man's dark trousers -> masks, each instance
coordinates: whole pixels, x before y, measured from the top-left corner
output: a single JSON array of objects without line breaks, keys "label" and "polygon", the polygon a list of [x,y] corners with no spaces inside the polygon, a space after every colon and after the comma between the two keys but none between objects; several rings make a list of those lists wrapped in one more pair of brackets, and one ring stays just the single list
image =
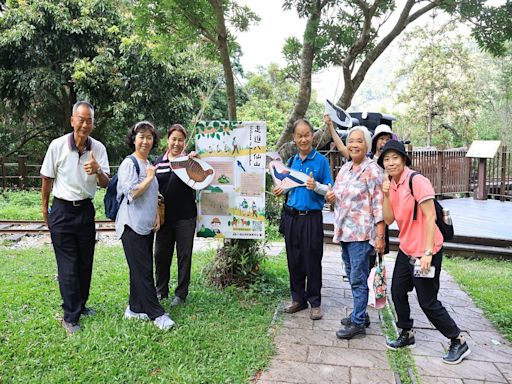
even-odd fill
[{"label": "man's dark trousers", "polygon": [[95,210],[91,200],[85,200],[79,203],[65,202],[55,198],[48,219],[53,247],[55,252],[58,270],[59,289],[63,302],[64,320],[69,323],[75,323],[79,321],[81,311],[85,307],[89,294],[92,273],[95,242],[95,225],[94,220]]},{"label": "man's dark trousers", "polygon": [[321,211],[314,211],[304,215],[293,215],[283,211],[283,217],[282,228],[285,239],[289,272],[290,276],[290,287],[292,300],[296,302],[303,303],[309,302],[312,308],[321,306],[322,268],[321,263],[323,255],[323,230],[322,215]]}]

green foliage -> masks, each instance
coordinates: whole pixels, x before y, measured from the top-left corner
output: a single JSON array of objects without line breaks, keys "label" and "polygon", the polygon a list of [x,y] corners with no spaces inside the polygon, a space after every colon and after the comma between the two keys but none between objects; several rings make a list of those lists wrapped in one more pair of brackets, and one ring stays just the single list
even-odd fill
[{"label": "green foliage", "polygon": [[[186,52],[174,50],[173,55],[157,59],[152,53],[153,47],[133,35],[133,18],[124,4],[112,0],[100,1],[61,0],[55,1],[44,0],[40,1],[12,2],[0,20],[0,141],[8,145],[4,155],[23,152],[36,154],[33,159],[40,162],[51,140],[71,130],[69,120],[73,103],[78,99],[88,99],[95,107],[96,128],[92,135],[106,144],[111,162],[116,165],[128,151],[123,142],[127,129],[138,120],[150,119],[163,131],[171,122],[187,122],[200,107],[200,98],[213,80],[209,64],[191,47]],[[190,61],[203,64],[195,66],[188,65]]]},{"label": "green foliage", "polygon": [[232,285],[240,287],[246,287],[255,282],[259,275],[260,266],[265,257],[264,249],[265,245],[262,241],[241,239],[231,240],[225,240],[224,246],[218,250],[216,258],[211,264],[208,269],[208,275],[211,281],[216,285],[220,287],[226,287]]},{"label": "green foliage", "polygon": [[398,119],[397,130],[402,138],[411,140],[416,145],[456,147],[470,144],[476,135],[474,122],[482,105],[482,89],[477,86],[478,69],[477,65],[478,57],[477,53],[471,51],[467,44],[456,32],[453,24],[449,23],[437,28],[418,28],[405,35],[402,47],[405,53],[398,75],[401,81],[397,101],[406,104],[405,113]]},{"label": "green foliage", "polygon": [[[401,382],[405,384],[413,384],[407,368],[411,369],[414,375],[416,382],[419,382],[419,376],[410,349],[406,348],[400,348],[402,349],[392,350],[388,349],[386,353],[389,363],[392,369],[399,374]],[[398,336],[394,324],[394,318],[390,307],[387,305],[380,313],[383,319],[383,329],[385,336],[391,340],[395,340]]]},{"label": "green foliage", "polygon": [[[248,290],[239,289],[219,290],[207,284],[206,279],[201,273],[201,268],[213,258],[213,252],[194,253],[191,288],[186,305],[170,309],[168,301],[164,306],[178,326],[169,332],[159,330],[150,322],[122,319],[127,304],[129,288],[128,268],[121,247],[97,246],[89,305],[99,311],[95,316],[81,319],[82,331],[69,338],[55,319],[55,314],[61,312],[54,256],[50,246],[37,249],[15,250],[6,248],[0,249],[0,275],[2,279],[0,298],[3,308],[0,314],[0,382],[19,383],[46,382],[94,382],[239,383],[248,382],[255,373],[266,367],[274,351],[268,332],[276,305],[284,297],[287,285],[286,262],[282,256],[268,260],[263,264],[258,285]],[[173,268],[172,281],[176,281],[176,268]]]},{"label": "green foliage", "polygon": [[[42,220],[41,201],[41,193],[37,190],[26,191],[14,190],[2,190],[0,194],[0,218],[7,220]],[[93,202],[96,212],[95,220],[105,220],[107,219],[104,212],[104,205],[103,200],[106,190],[104,189],[99,189],[96,194]]]},{"label": "green foliage", "polygon": [[484,310],[486,317],[493,322],[500,332],[510,341],[512,341],[512,261],[508,260],[471,260],[459,258],[445,258],[443,261],[443,266],[456,280],[461,287],[471,296],[478,307]]},{"label": "green foliage", "polygon": [[[270,64],[267,68],[259,67],[256,73],[250,72],[247,75],[247,82],[245,86],[245,90],[248,96],[247,102],[238,108],[238,119],[247,121],[262,120],[266,121],[267,129],[267,148],[271,149],[274,148],[286,124],[288,117],[292,110],[295,99],[298,93],[298,88],[295,82],[287,78],[284,71],[279,68],[277,64]],[[323,106],[317,102],[315,93],[313,93],[313,97],[306,116],[314,126],[322,126]]]}]

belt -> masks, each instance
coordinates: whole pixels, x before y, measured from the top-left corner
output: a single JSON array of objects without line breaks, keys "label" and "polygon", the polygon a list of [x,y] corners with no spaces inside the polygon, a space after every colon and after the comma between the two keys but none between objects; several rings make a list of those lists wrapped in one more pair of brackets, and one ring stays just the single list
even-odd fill
[{"label": "belt", "polygon": [[75,201],[70,201],[54,197],[53,201],[76,207],[78,207],[82,206],[86,204],[90,204],[92,201],[91,199],[87,199]]},{"label": "belt", "polygon": [[303,210],[305,211],[298,210],[286,204],[284,204],[283,207],[286,213],[296,216],[303,216],[314,213],[318,213],[322,211],[320,210]]}]

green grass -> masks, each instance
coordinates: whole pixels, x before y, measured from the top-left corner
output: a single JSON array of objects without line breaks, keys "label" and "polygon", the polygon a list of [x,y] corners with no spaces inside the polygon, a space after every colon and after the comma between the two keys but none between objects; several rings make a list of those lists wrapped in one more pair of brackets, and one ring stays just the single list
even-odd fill
[{"label": "green grass", "polygon": [[[414,375],[415,383],[419,383],[419,377],[412,354],[408,348],[402,348],[394,351],[387,348],[386,355],[391,369],[399,374],[401,382],[405,384],[411,384],[413,383],[406,367],[410,367]],[[394,318],[388,305],[380,312],[383,317],[383,332],[386,337],[392,340],[396,339],[397,335],[394,325]]]},{"label": "green grass", "polygon": [[[0,218],[3,220],[42,220],[41,197],[40,191],[32,190],[28,191],[12,190],[4,190],[0,189]],[[104,213],[103,199],[106,189],[99,189],[97,192],[93,201],[96,211],[96,220],[103,220],[107,219]],[[50,206],[51,204],[51,197],[50,199]]]},{"label": "green grass", "polygon": [[476,305],[484,311],[486,316],[509,341],[512,341],[512,261],[500,260],[473,260],[458,258],[445,258],[443,261],[443,266],[456,280],[462,289],[464,289],[473,299]]},{"label": "green grass", "polygon": [[[150,322],[122,320],[129,293],[128,270],[121,247],[97,246],[89,305],[98,311],[98,315],[81,320],[83,330],[72,337],[68,337],[55,319],[55,314],[61,312],[54,256],[51,247],[44,246],[38,249],[13,250],[5,248],[0,249],[0,300],[2,307],[0,314],[0,382],[24,383],[43,382],[88,382],[151,383],[155,382],[176,383],[247,383],[255,373],[266,367],[274,351],[272,340],[268,333],[276,304],[286,296],[288,285],[286,263],[283,255],[265,261],[262,267],[262,278],[248,290],[242,290],[232,287],[222,290],[211,287],[204,280],[202,270],[212,259],[213,252],[194,253],[191,289],[186,305],[169,311],[178,327],[169,332],[159,330]],[[174,267],[172,281],[176,281]],[[169,303],[163,306],[169,310]]]}]

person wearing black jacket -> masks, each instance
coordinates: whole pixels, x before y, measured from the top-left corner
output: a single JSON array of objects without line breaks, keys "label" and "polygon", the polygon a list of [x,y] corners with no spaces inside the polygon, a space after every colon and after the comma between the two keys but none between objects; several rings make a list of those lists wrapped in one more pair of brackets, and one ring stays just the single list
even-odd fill
[{"label": "person wearing black jacket", "polygon": [[[168,298],[169,293],[170,270],[175,247],[178,261],[178,284],[175,290],[171,306],[175,306],[185,303],[189,290],[193,244],[196,226],[197,208],[195,200],[195,191],[181,180],[173,171],[170,166],[169,161],[185,155],[184,150],[187,133],[183,126],[179,124],[172,124],[168,130],[168,147],[165,153],[156,160],[156,174],[159,185],[159,191],[165,199],[165,221],[156,235],[155,249],[156,289],[160,300]],[[195,151],[188,155],[195,156]]]}]

